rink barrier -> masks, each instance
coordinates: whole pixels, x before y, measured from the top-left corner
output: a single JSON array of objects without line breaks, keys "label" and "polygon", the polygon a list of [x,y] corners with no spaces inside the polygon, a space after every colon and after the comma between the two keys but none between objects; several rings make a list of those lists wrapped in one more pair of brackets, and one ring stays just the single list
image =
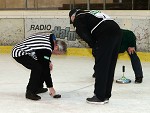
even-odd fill
[{"label": "rink barrier", "polygon": [[[51,32],[55,34],[57,38],[66,41],[67,45],[70,45],[67,47],[78,47],[76,48],[88,47],[88,45],[77,35],[73,26],[70,22],[68,14],[70,10],[18,10],[6,10],[4,11],[0,11],[0,24],[1,28],[0,33],[0,46],[4,46],[13,45],[19,42],[25,38],[26,37],[30,36],[35,33],[42,32]],[[150,11],[148,10],[103,10],[101,11],[107,14],[118,23],[121,28],[128,29],[133,31],[136,37],[137,50],[139,51],[148,52],[150,51]]]},{"label": "rink barrier", "polygon": [[[93,57],[91,53],[92,53],[92,50],[89,48],[68,48],[67,50],[67,54],[65,55],[70,56],[80,56],[89,57]],[[137,53],[139,57],[142,62],[150,62],[150,52],[137,52]],[[0,46],[0,54],[11,54],[11,51],[13,46]],[[127,53],[126,52],[124,53],[119,54],[119,59],[122,60],[130,60],[130,59]]]}]

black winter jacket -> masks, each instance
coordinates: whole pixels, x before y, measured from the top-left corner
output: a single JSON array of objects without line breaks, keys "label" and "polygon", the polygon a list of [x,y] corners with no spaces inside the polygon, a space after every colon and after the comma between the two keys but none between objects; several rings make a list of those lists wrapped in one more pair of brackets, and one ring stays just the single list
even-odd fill
[{"label": "black winter jacket", "polygon": [[73,24],[76,30],[76,32],[80,37],[81,38],[87,43],[88,43],[88,45],[92,48],[94,47],[96,39],[93,37],[92,36],[91,30],[101,21],[104,19],[102,18],[98,18],[95,16],[91,14],[87,11],[78,11],[76,14],[75,20],[74,20]]}]

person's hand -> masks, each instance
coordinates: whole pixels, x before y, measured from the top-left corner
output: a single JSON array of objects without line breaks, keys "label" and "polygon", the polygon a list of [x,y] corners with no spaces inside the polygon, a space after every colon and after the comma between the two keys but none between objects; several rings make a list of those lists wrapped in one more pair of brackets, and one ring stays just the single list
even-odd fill
[{"label": "person's hand", "polygon": [[49,62],[49,67],[51,72],[53,70],[53,66],[52,62]]},{"label": "person's hand", "polygon": [[54,88],[52,86],[50,89],[49,87],[50,95],[51,96],[53,96],[51,97],[55,96],[56,92]]},{"label": "person's hand", "polygon": [[130,55],[134,53],[135,52],[135,48],[133,47],[129,47],[128,50],[128,52]]}]

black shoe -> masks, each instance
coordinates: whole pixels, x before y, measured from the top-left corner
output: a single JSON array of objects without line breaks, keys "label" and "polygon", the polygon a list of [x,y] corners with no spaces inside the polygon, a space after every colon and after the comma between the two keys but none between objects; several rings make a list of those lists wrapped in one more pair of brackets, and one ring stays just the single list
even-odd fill
[{"label": "black shoe", "polygon": [[95,73],[91,76],[94,78],[95,78]]},{"label": "black shoe", "polygon": [[142,83],[142,79],[144,78],[141,77],[137,77],[136,76],[135,83],[139,84],[137,83]]},{"label": "black shoe", "polygon": [[86,99],[87,103],[96,104],[101,104],[101,105],[105,104],[105,101],[103,101],[99,100],[96,96],[91,97],[93,98],[88,98]]},{"label": "black shoe", "polygon": [[106,103],[109,103],[109,98],[107,98],[103,101]]},{"label": "black shoe", "polygon": [[36,93],[36,94],[43,93],[47,92],[49,90],[46,88],[40,88]]},{"label": "black shoe", "polygon": [[41,98],[41,97],[35,94],[30,91],[27,91],[26,93],[26,97],[27,99],[36,100],[40,100]]}]

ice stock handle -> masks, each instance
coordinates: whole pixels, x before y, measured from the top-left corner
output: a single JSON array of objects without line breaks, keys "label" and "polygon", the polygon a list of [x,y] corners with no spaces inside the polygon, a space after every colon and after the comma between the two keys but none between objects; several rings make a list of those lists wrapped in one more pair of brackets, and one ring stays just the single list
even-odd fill
[{"label": "ice stock handle", "polygon": [[125,72],[125,66],[122,66],[122,71]]}]

